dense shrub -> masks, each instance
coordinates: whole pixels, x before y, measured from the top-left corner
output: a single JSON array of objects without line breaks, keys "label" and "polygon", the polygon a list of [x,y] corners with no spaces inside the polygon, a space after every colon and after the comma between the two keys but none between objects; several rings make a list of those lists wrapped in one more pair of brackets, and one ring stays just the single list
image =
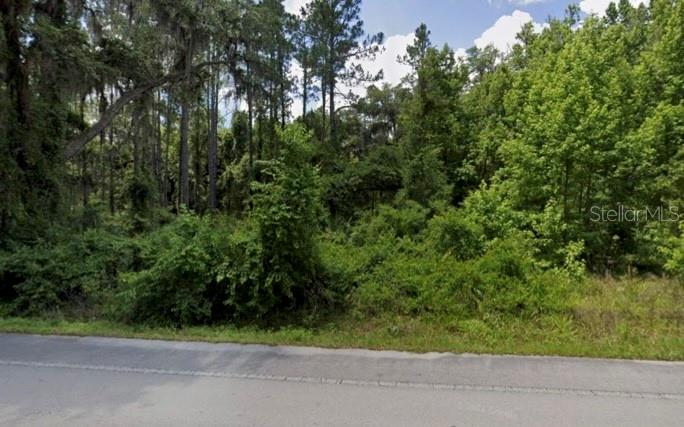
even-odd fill
[{"label": "dense shrub", "polygon": [[313,304],[329,297],[316,239],[319,220],[322,214],[317,171],[308,163],[311,155],[310,135],[300,126],[290,126],[279,135],[282,143],[277,159],[262,164],[262,182],[254,184],[253,208],[248,218],[231,227],[216,219],[184,214],[171,224],[151,234],[145,239],[143,255],[145,267],[139,271],[124,275],[123,285],[112,308],[129,320],[181,325],[202,323],[223,319],[261,319]]},{"label": "dense shrub", "polygon": [[10,251],[0,253],[0,296],[7,300],[11,300],[12,310],[17,313],[36,314],[47,311],[60,310],[68,308],[81,308],[101,303],[117,285],[119,273],[133,268],[137,261],[138,246],[132,239],[100,229],[95,229],[70,236],[64,235],[57,237],[50,241],[42,241],[32,244],[15,245]]},{"label": "dense shrub", "polygon": [[136,272],[129,272],[122,275],[122,284],[112,304],[112,314],[124,320],[174,324],[181,325],[205,322],[211,319],[213,309],[222,303],[221,293],[217,292],[214,274],[215,269],[222,260],[224,252],[226,230],[216,222],[190,214],[182,214],[173,223],[154,232],[147,236],[142,243],[142,256],[144,268]]},{"label": "dense shrub", "polygon": [[374,148],[363,160],[346,162],[342,171],[338,173],[326,176],[323,180],[323,188],[324,200],[332,216],[338,216],[344,218],[354,218],[359,211],[383,203],[389,203],[402,186],[401,165],[403,160],[398,147],[387,145],[382,145]]},{"label": "dense shrub", "polygon": [[[313,150],[311,143],[311,134],[299,125],[291,125],[280,134],[282,146],[278,157],[267,166],[262,173],[266,178],[264,183],[255,184],[254,206],[252,216],[257,226],[255,235],[259,246],[248,243],[242,238],[237,241],[242,245],[246,245],[246,254],[257,260],[260,270],[249,274],[250,280],[245,280],[245,274],[236,275],[229,272],[242,266],[228,265],[228,272],[221,277],[234,280],[230,284],[232,304],[241,311],[247,307],[254,316],[260,317],[275,310],[291,309],[311,302],[322,294],[323,273],[316,238],[322,213],[318,172],[309,163]],[[249,283],[248,298],[244,299],[245,292],[240,292],[238,287],[243,287]],[[236,284],[235,277],[241,278]]]},{"label": "dense shrub", "polygon": [[483,230],[485,238],[488,240],[505,237],[516,230],[528,227],[530,220],[529,216],[514,209],[512,205],[512,198],[507,195],[501,186],[483,187],[473,192],[464,202],[462,210],[464,215],[471,222],[478,225]]},{"label": "dense shrub", "polygon": [[496,312],[520,315],[534,315],[563,308],[564,296],[568,289],[570,278],[561,272],[550,269],[545,269],[538,259],[534,240],[521,233],[492,243],[485,254],[472,262],[474,270],[477,274],[472,285],[481,312]]},{"label": "dense shrub", "polygon": [[[537,259],[536,250],[531,239],[521,233],[507,238],[490,242],[486,251],[482,256],[464,261],[434,249],[430,241],[415,242],[405,238],[395,240],[384,248],[389,252],[379,262],[366,264],[367,271],[359,276],[359,283],[352,299],[356,308],[368,314],[390,313],[410,315],[431,314],[445,314],[463,316],[491,313],[531,316],[563,309],[564,297],[571,279],[562,271],[544,268],[544,264]],[[361,246],[355,255],[362,257],[369,248]],[[371,253],[377,247],[377,243],[369,246]]]},{"label": "dense shrub", "polygon": [[427,223],[429,210],[423,207],[418,203],[411,200],[407,200],[400,203],[396,208],[388,205],[381,205],[376,212],[370,212],[365,215],[353,229],[352,233],[353,241],[357,244],[369,243],[375,241],[384,235],[395,237],[412,237],[417,235],[425,228]]},{"label": "dense shrub", "polygon": [[[322,267],[316,238],[322,212],[317,170],[309,164],[313,149],[310,140],[310,134],[297,124],[285,129],[278,137],[281,143],[276,158],[261,163],[261,182],[253,184],[252,208],[247,218],[237,223],[233,229],[220,234],[220,253],[209,257],[212,261],[203,264],[208,268],[201,272],[210,288],[203,287],[198,283],[194,288],[200,298],[213,298],[195,309],[202,317],[212,312],[212,318],[226,318],[248,320],[263,319],[315,304],[326,297],[325,280],[326,274]],[[215,253],[212,248],[208,253]]]},{"label": "dense shrub", "polygon": [[665,265],[665,270],[684,283],[684,235],[677,238],[670,238],[668,244],[662,248],[662,251],[667,258]]},{"label": "dense shrub", "polygon": [[440,158],[440,153],[439,149],[421,149],[418,154],[407,162],[403,171],[402,178],[403,184],[402,195],[407,198],[414,200],[425,206],[436,200],[449,200],[452,192],[452,186],[448,183],[444,165]]},{"label": "dense shrub", "polygon": [[427,228],[427,239],[438,251],[449,254],[461,260],[470,259],[482,254],[484,247],[484,233],[481,226],[474,222],[464,215],[462,211],[451,208],[429,220]]}]

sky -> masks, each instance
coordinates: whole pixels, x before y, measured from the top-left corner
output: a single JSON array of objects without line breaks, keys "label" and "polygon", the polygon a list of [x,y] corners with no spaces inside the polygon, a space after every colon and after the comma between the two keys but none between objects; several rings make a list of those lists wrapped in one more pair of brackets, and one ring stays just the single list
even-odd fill
[{"label": "sky", "polygon": [[[383,69],[385,82],[397,84],[408,71],[407,67],[396,62],[397,56],[405,53],[406,48],[413,40],[413,32],[421,22],[425,23],[430,31],[433,44],[440,46],[446,43],[459,55],[464,54],[466,49],[474,45],[482,48],[491,43],[500,50],[505,51],[515,42],[515,35],[525,23],[532,21],[536,29],[540,32],[549,17],[562,17],[568,5],[572,3],[578,3],[582,13],[603,15],[611,0],[417,0],[362,0],[361,13],[366,34],[381,32],[385,35],[384,52],[371,61],[360,61],[366,70],[374,73]],[[292,13],[297,13],[308,0],[284,0],[285,8]],[[354,92],[361,94],[366,90],[357,87]],[[629,0],[635,6],[642,0]],[[294,105],[294,112],[298,111]]]}]

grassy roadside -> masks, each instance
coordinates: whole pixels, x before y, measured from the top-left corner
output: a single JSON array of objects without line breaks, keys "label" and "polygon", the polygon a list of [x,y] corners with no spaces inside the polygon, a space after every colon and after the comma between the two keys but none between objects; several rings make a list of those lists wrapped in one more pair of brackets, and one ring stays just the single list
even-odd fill
[{"label": "grassy roadside", "polygon": [[660,336],[655,338],[608,336],[597,338],[551,331],[542,325],[522,322],[507,322],[494,329],[482,323],[470,321],[463,327],[474,329],[470,331],[456,331],[433,324],[407,319],[399,319],[365,323],[347,322],[341,325],[310,329],[298,327],[289,327],[276,330],[263,330],[255,328],[237,328],[229,326],[195,327],[180,329],[123,325],[105,321],[78,321],[14,318],[0,319],[0,332],[86,336],[99,336],[192,341],[246,343],[316,346],[331,348],[357,348],[402,350],[419,352],[436,351],[500,354],[579,356],[592,357],[667,360],[684,360],[684,339],[681,334]]},{"label": "grassy roadside", "polygon": [[615,280],[593,278],[583,285],[568,304],[569,310],[563,315],[546,315],[533,318],[499,317],[484,314],[477,319],[388,316],[369,318],[347,314],[310,325],[265,329],[254,326],[240,327],[225,325],[190,327],[180,329],[116,323],[103,320],[79,320],[60,318],[32,318],[0,317],[0,332],[86,336],[86,335],[151,339],[317,346],[332,348],[357,348],[402,350],[420,352],[438,351],[500,354],[547,355],[666,360],[684,360],[684,288],[678,283],[660,278]]},{"label": "grassy roadside", "polygon": [[99,336],[174,340],[316,346],[332,348],[357,348],[402,350],[419,352],[438,351],[499,354],[550,355],[613,358],[668,360],[684,360],[684,338],[680,327],[659,335],[621,332],[592,337],[588,333],[561,322],[570,322],[566,319],[546,318],[531,323],[511,319],[492,322],[469,320],[448,325],[412,319],[386,319],[364,322],[349,320],[316,328],[288,327],[275,330],[265,330],[252,327],[215,326],[191,327],[180,329],[125,325],[99,320],[85,322],[81,321],[16,318],[2,318],[0,322],[0,332],[86,336]]}]

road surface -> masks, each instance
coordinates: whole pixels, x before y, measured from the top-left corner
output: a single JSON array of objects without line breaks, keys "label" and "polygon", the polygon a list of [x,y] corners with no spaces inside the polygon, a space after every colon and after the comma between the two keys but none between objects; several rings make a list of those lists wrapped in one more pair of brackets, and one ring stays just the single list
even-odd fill
[{"label": "road surface", "polygon": [[0,426],[179,426],[196,425],[237,426],[495,426],[682,426],[684,421],[684,363],[569,358],[457,355],[440,353],[418,354],[398,352],[154,341],[87,337],[54,337],[0,334]]}]

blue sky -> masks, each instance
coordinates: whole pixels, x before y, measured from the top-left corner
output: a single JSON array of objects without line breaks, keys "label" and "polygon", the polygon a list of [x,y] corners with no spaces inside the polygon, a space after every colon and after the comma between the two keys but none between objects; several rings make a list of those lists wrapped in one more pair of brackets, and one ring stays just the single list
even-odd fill
[{"label": "blue sky", "polygon": [[515,10],[529,13],[534,21],[541,23],[545,22],[548,16],[562,17],[568,4],[573,2],[566,0],[554,0],[533,2],[500,0],[425,0],[365,0],[362,4],[362,15],[368,33],[381,31],[387,36],[399,34],[406,34],[414,30],[421,22],[425,22],[432,33],[432,39],[437,44],[447,43],[454,48],[468,48],[487,29],[493,26],[501,16],[512,15]]},{"label": "blue sky", "polygon": [[[405,53],[406,46],[413,42],[413,31],[423,21],[431,32],[431,39],[436,46],[448,43],[457,55],[463,55],[466,49],[474,45],[482,48],[491,43],[501,51],[507,51],[515,41],[515,36],[526,22],[532,22],[536,31],[541,31],[549,17],[562,17],[568,5],[576,2],[584,14],[603,14],[611,0],[411,0],[362,0],[362,17],[366,33],[383,32],[385,36],[384,51],[372,60],[358,60],[365,70],[374,73],[383,70],[385,81],[391,84],[398,84],[409,71],[407,66],[397,63],[396,57]],[[286,9],[295,14],[309,0],[284,0]],[[362,87],[348,88],[358,95],[362,95],[366,89]],[[294,63],[293,74],[298,76],[302,71]],[[634,6],[643,0],[629,0]],[[298,111],[296,105],[294,111]]]}]

